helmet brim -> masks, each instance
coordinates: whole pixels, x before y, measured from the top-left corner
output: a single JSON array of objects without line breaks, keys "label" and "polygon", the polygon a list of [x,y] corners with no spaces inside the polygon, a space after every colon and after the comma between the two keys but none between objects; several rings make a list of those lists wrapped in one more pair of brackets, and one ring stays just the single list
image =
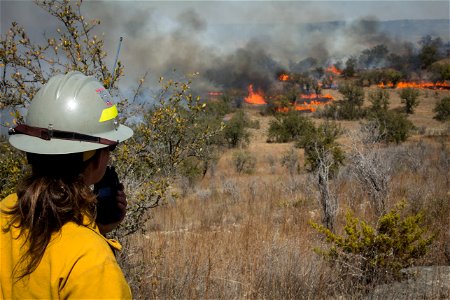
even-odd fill
[{"label": "helmet brim", "polygon": [[[12,146],[18,149],[29,153],[44,154],[64,154],[84,152],[108,147],[108,145],[83,141],[69,140],[58,139],[54,138],[50,140],[46,140],[39,138],[22,134],[19,134],[10,136],[9,141]],[[98,134],[93,134],[93,136],[101,137],[110,140],[122,142],[130,138],[133,134],[133,130],[125,125],[119,125],[116,130]]]}]

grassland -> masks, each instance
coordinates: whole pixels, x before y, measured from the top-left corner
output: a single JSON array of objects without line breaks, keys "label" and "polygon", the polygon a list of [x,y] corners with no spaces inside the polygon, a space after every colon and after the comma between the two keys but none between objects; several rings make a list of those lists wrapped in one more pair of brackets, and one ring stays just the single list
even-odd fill
[{"label": "grassland", "polygon": [[[238,174],[233,167],[232,155],[236,148],[224,151],[214,168],[199,182],[182,193],[179,184],[172,187],[183,196],[171,199],[166,204],[154,209],[146,233],[134,235],[125,242],[127,259],[126,273],[137,298],[227,299],[279,299],[362,298],[359,288],[340,278],[340,270],[332,268],[314,252],[312,248],[324,246],[324,242],[308,222],[321,222],[321,212],[314,177],[302,168],[298,174],[291,175],[280,163],[281,158],[293,145],[266,142],[270,116],[262,116],[257,108],[247,108],[246,112],[252,120],[259,120],[260,129],[251,129],[251,142],[245,150],[253,154],[257,162],[252,174]],[[448,228],[450,224],[449,183],[449,124],[439,122],[433,119],[433,108],[437,100],[449,95],[449,91],[421,90],[420,104],[409,118],[417,128],[405,144],[384,146],[379,149],[391,166],[387,206],[391,207],[402,200],[406,200],[408,212],[424,211],[426,227],[438,236],[428,254],[416,265],[450,265]],[[341,232],[345,213],[350,209],[359,217],[372,223],[376,220],[365,189],[348,171],[348,161],[330,187],[339,202],[337,231]],[[339,140],[346,152],[350,152],[354,134],[360,126],[360,121],[343,121],[342,125],[346,132]],[[401,109],[402,105],[397,90],[391,90],[391,109]],[[429,298],[446,297],[445,291],[434,289]],[[303,166],[303,150],[295,149],[301,166]],[[406,298],[418,298],[420,294],[406,292]],[[338,91],[328,91],[339,97]]]}]

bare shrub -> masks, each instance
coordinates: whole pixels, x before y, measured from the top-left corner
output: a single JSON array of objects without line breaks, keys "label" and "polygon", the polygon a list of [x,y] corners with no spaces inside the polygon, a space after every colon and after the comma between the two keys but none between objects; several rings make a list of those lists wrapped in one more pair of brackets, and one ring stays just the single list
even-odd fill
[{"label": "bare shrub", "polygon": [[233,158],[232,158],[235,169],[238,174],[245,173],[249,174],[253,172],[256,164],[256,158],[251,152],[245,151],[237,151],[233,153]]},{"label": "bare shrub", "polygon": [[295,174],[299,174],[300,170],[300,162],[298,154],[295,148],[291,148],[291,149],[284,153],[281,158],[281,165],[287,169],[291,177],[295,175]]},{"label": "bare shrub", "polygon": [[232,199],[236,201],[240,199],[240,189],[236,181],[237,180],[229,179],[228,180],[224,180],[222,184],[223,193],[226,195],[230,196]]},{"label": "bare shrub", "polygon": [[351,133],[350,137],[352,141],[350,154],[348,156],[348,163],[349,169],[354,178],[363,186],[370,199],[370,202],[375,211],[377,216],[383,215],[386,210],[386,203],[389,191],[389,186],[391,179],[391,162],[384,149],[377,143],[379,134],[376,128],[367,129],[367,127],[362,127],[363,129],[359,131]]},{"label": "bare shrub", "polygon": [[275,173],[276,168],[276,164],[277,160],[276,159],[273,155],[270,154],[266,156],[266,159],[270,169],[270,173],[273,174]]}]

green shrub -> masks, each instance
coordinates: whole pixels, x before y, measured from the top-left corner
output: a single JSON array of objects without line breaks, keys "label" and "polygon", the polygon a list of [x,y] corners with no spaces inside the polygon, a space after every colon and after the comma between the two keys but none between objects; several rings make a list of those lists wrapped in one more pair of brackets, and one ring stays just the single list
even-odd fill
[{"label": "green shrub", "polygon": [[206,106],[205,108],[205,112],[206,114],[211,116],[222,117],[227,114],[231,112],[232,112],[231,104],[228,103],[225,97],[224,97],[219,101],[209,101]]},{"label": "green shrub", "polygon": [[348,213],[346,217],[345,233],[341,235],[335,234],[323,226],[315,223],[310,223],[317,231],[325,237],[330,247],[324,250],[316,249],[316,251],[334,266],[338,267],[343,277],[350,280],[353,284],[358,283],[364,285],[401,279],[401,269],[411,266],[420,258],[424,256],[434,240],[434,235],[427,234],[427,230],[423,225],[423,217],[421,213],[406,216],[402,216],[405,205],[402,203],[388,213],[380,217],[375,226],[369,224]]},{"label": "green shrub", "polygon": [[445,97],[436,103],[435,107],[434,107],[433,111],[435,115],[433,118],[443,122],[446,121],[450,120],[450,97]]},{"label": "green shrub", "polygon": [[368,127],[377,128],[377,133],[379,136],[375,139],[386,143],[390,143],[394,142],[398,144],[407,140],[410,135],[411,130],[414,129],[413,123],[407,119],[407,118],[404,114],[393,111],[385,111],[381,110],[370,115],[369,118],[369,122],[365,125]]},{"label": "green shrub", "polygon": [[[339,124],[332,122],[326,122],[316,127],[314,127],[306,134],[297,139],[295,146],[299,148],[304,148],[305,154],[305,163],[308,171],[313,172],[317,171],[320,165],[327,165],[328,174],[331,179],[336,174],[339,168],[343,164],[345,157],[344,152],[336,141],[341,134],[342,130]],[[327,181],[330,178],[326,178]]]},{"label": "green shrub", "polygon": [[401,102],[405,104],[405,112],[408,114],[413,114],[414,112],[414,108],[418,106],[419,104],[418,95],[419,97],[419,92],[417,89],[411,88],[404,88],[406,89],[402,89],[399,95],[401,99]]},{"label": "green shrub", "polygon": [[383,89],[378,89],[372,92],[369,92],[369,101],[372,105],[370,109],[372,111],[378,111],[382,110],[387,111],[389,106],[389,99],[390,97],[388,91],[387,91]]},{"label": "green shrub", "polygon": [[327,118],[346,120],[351,120],[358,119],[364,117],[365,112],[362,107],[364,100],[364,92],[363,88],[352,83],[347,83],[339,86],[339,91],[343,96],[344,100],[334,102],[330,105],[327,105],[322,115]]},{"label": "green shrub", "polygon": [[442,63],[436,62],[430,66],[429,70],[432,74],[433,80],[435,81],[439,81],[450,80],[450,63]]},{"label": "green shrub", "polygon": [[350,57],[346,62],[346,67],[343,69],[342,74],[345,78],[352,77],[354,76],[356,72],[356,68],[357,60],[355,57]]},{"label": "green shrub", "polygon": [[268,142],[273,142],[284,143],[293,141],[297,139],[302,136],[306,135],[315,127],[312,121],[297,111],[291,111],[286,114],[277,114],[275,120],[273,120],[269,123],[268,138]]},{"label": "green shrub", "polygon": [[242,110],[238,110],[228,122],[226,123],[222,133],[225,141],[229,148],[234,148],[240,146],[244,146],[248,144],[250,135],[246,128],[250,126],[250,121]]},{"label": "green shrub", "polygon": [[354,106],[360,107],[363,105],[364,97],[364,92],[363,88],[351,83],[348,83],[344,84],[339,87],[339,91],[344,97],[344,101],[351,103]]},{"label": "green shrub", "polygon": [[204,175],[206,171],[204,164],[199,158],[195,157],[187,157],[186,159],[181,162],[179,169],[179,174],[187,180],[189,187],[193,187]]}]

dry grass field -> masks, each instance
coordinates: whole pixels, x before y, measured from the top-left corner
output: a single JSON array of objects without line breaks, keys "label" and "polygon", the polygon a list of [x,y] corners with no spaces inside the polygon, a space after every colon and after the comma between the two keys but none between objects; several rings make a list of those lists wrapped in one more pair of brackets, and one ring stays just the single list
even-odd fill
[{"label": "dry grass field", "polygon": [[[253,154],[256,159],[256,165],[252,174],[238,174],[234,169],[232,155],[235,149],[226,150],[221,156],[214,170],[180,197],[154,209],[145,234],[136,234],[125,242],[127,259],[126,272],[136,298],[227,299],[282,299],[363,298],[358,289],[340,278],[340,270],[332,268],[312,250],[316,247],[324,246],[324,242],[308,222],[321,222],[321,211],[314,177],[303,169],[303,150],[295,149],[302,168],[298,174],[292,175],[280,163],[281,158],[293,145],[266,142],[270,116],[262,116],[257,108],[250,108],[245,110],[252,120],[259,120],[260,129],[251,129],[251,142],[245,150]],[[420,104],[409,118],[417,128],[412,137],[404,144],[384,146],[382,150],[393,169],[389,183],[388,208],[403,200],[407,202],[409,212],[425,211],[425,224],[438,236],[428,254],[417,263],[423,265],[449,265],[450,253],[444,252],[450,241],[447,232],[450,224],[449,183],[449,150],[448,125],[434,120],[432,110],[437,100],[449,95],[449,91],[421,90]],[[374,214],[363,186],[345,172],[348,166],[343,166],[340,174],[332,183],[332,190],[339,202],[337,231],[342,232],[345,213],[350,209],[360,218],[373,222]],[[346,133],[339,141],[347,152],[351,150],[352,133],[360,127],[359,121],[340,122]],[[402,107],[397,90],[391,90],[391,109]],[[448,293],[435,289],[429,296],[433,298],[448,297]],[[412,292],[407,298],[420,297]],[[338,91],[329,91],[338,97]]]}]

